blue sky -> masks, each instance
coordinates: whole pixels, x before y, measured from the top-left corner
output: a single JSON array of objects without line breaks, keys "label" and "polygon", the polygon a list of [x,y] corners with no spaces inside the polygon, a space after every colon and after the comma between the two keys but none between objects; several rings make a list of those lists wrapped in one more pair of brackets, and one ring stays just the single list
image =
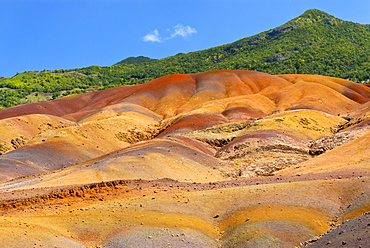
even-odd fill
[{"label": "blue sky", "polygon": [[108,66],[130,56],[145,56],[158,59],[177,54],[201,50],[221,45],[271,29],[284,23],[300,15],[308,9],[314,8],[319,9],[344,20],[365,24],[370,24],[370,0],[364,0],[179,0],[0,0],[0,76],[10,77],[19,72],[37,70],[45,70],[80,68],[92,65]]}]

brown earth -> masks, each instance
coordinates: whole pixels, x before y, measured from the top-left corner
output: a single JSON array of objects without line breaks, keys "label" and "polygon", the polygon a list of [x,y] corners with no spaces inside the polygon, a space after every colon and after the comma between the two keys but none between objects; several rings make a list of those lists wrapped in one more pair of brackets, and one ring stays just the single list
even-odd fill
[{"label": "brown earth", "polygon": [[164,76],[141,85],[120,87],[63,98],[49,102],[27,104],[0,110],[0,191],[0,237],[4,246],[9,247],[266,247],[326,246],[330,247],[362,245],[369,241],[367,213],[370,209],[369,171],[370,157],[370,88],[344,79],[313,75],[273,75],[249,71],[214,71],[196,74]]}]

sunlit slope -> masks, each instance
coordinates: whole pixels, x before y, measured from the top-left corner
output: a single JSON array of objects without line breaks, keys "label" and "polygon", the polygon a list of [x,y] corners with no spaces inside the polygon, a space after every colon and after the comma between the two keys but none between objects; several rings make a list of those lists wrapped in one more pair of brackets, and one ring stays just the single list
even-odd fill
[{"label": "sunlit slope", "polygon": [[[284,110],[288,107],[302,107],[321,110],[322,107],[320,103],[313,104],[313,100],[325,96],[325,100],[329,106],[323,111],[327,112],[334,111],[330,107],[339,107],[338,102],[341,101],[342,108],[352,108],[368,101],[370,89],[364,85],[351,82],[347,80],[315,75],[285,75],[275,76],[264,73],[252,71],[227,70],[222,71],[215,71],[193,74],[178,74],[162,77],[140,85],[119,87],[67,97],[48,102],[26,104],[0,110],[0,119],[29,114],[48,114],[58,116],[63,116],[70,119],[78,120],[88,114],[94,114],[103,107],[123,103],[134,104],[148,109],[165,118],[171,117],[204,107],[204,103],[215,105],[215,112],[222,112],[232,108],[244,106],[248,110],[260,110],[265,114],[277,110]],[[262,103],[262,107],[255,106],[249,96],[258,94],[268,98],[266,102],[259,98]],[[238,97],[239,104],[220,100],[239,96],[246,96],[245,101]],[[277,104],[273,110],[267,104],[271,101]]]},{"label": "sunlit slope", "polygon": [[295,110],[274,115],[264,119],[227,124],[207,129],[175,135],[165,138],[157,138],[146,141],[142,141],[111,153],[75,165],[70,167],[37,177],[5,183],[5,188],[21,188],[45,187],[89,183],[122,179],[151,179],[170,178],[181,181],[198,182],[208,182],[224,180],[229,178],[244,177],[259,175],[270,175],[276,171],[296,164],[311,159],[309,141],[333,135],[335,128],[339,125],[344,123],[343,119],[339,117],[312,110]]},{"label": "sunlit slope", "polygon": [[[347,114],[351,111],[360,111],[362,106],[367,104],[370,96],[370,88],[346,80],[328,77],[311,75],[283,75],[277,76],[251,71],[213,71],[203,73],[183,75],[179,74],[162,77],[141,85],[115,88],[68,97],[44,103],[27,104],[0,110],[1,123],[4,127],[4,137],[0,144],[3,152],[8,152],[0,156],[1,180],[53,171],[96,158],[138,142],[158,137],[178,136],[182,134],[219,125],[226,125],[237,122],[251,121],[269,116],[266,121],[274,124],[258,124],[256,128],[247,128],[249,134],[241,132],[234,135],[233,139],[240,135],[251,135],[250,130],[267,132],[274,136],[277,132],[291,139],[288,143],[297,141],[302,146],[306,146],[305,142],[333,134],[336,126],[341,124],[345,120],[334,116]],[[291,114],[279,119],[277,113],[284,115],[284,111],[304,109],[309,112],[302,112],[298,115]],[[213,147],[215,159],[226,158],[216,153],[217,147]],[[306,155],[296,157],[299,162],[308,159]],[[129,174],[129,177],[143,177],[142,173]],[[243,137],[239,137],[234,142],[243,142]],[[159,173],[157,177],[168,177]],[[220,135],[228,136],[227,132]]]},{"label": "sunlit slope", "polygon": [[[142,197],[122,198],[100,203],[97,201],[89,203],[87,195],[79,200],[74,196],[62,198],[57,201],[26,208],[23,215],[21,211],[18,216],[14,216],[14,212],[9,212],[0,218],[0,236],[5,247],[14,247],[40,245],[47,247],[53,245],[67,247],[91,246],[114,247],[139,247],[161,247],[165,246],[182,247],[256,247],[276,245],[280,247],[294,247],[307,240],[323,234],[336,224],[345,219],[347,206],[354,205],[364,208],[355,215],[358,216],[370,210],[368,205],[369,179],[351,178],[353,179],[342,179],[270,184],[170,194],[162,194],[156,191],[159,184],[153,182],[153,187],[139,189],[146,192]],[[53,210],[41,206],[50,206]]]},{"label": "sunlit slope", "polygon": [[94,159],[57,171],[32,178],[18,180],[3,184],[4,188],[34,188],[93,183],[123,179],[144,179],[149,180],[153,179],[168,178],[186,182],[206,182],[223,180],[226,178],[221,171],[228,169],[228,164],[201,151],[197,148],[178,140],[171,139],[167,140],[157,139],[143,142],[134,145]]},{"label": "sunlit slope", "polygon": [[14,150],[22,146],[33,138],[39,134],[44,132],[48,130],[68,127],[74,125],[74,122],[69,121],[63,118],[58,117],[50,115],[33,114],[35,115],[30,115],[14,117],[0,120],[0,131],[1,135],[0,140],[0,154],[3,154],[12,150]]},{"label": "sunlit slope", "polygon": [[370,88],[344,79],[312,75],[272,75],[251,71],[212,71],[198,74],[177,74],[156,79],[141,85],[114,88],[60,99],[51,102],[21,105],[0,111],[1,150],[0,161],[0,213],[0,239],[5,247],[87,247],[272,247],[294,247],[313,239],[340,241],[333,236],[337,231],[327,232],[348,220],[358,225],[360,235],[367,229],[357,220],[370,211],[369,181],[370,151]]},{"label": "sunlit slope", "polygon": [[324,153],[312,159],[302,163],[297,167],[293,168],[289,168],[278,173],[280,174],[309,173],[337,172],[335,171],[359,171],[368,172],[370,164],[370,129],[362,133],[359,137],[346,143],[336,147],[331,150]]},{"label": "sunlit slope", "polygon": [[[127,112],[121,115],[106,112],[103,114],[95,115],[92,122],[90,117],[79,123],[72,122],[59,117],[40,115],[32,115],[22,116],[16,119],[22,120],[32,119],[25,128],[25,123],[16,125],[14,129],[10,129],[10,132],[4,131],[4,138],[10,136],[7,141],[17,148],[17,149],[4,154],[0,157],[0,162],[3,172],[0,177],[2,180],[16,177],[41,173],[51,171],[69,166],[93,158],[97,157],[129,145],[138,140],[137,133],[140,132],[143,137],[152,135],[150,125],[154,126],[158,123],[155,117],[149,117],[140,113],[134,112]],[[9,123],[14,118],[4,119],[0,122]],[[49,120],[57,119],[57,123]],[[12,121],[16,124],[21,121]]]}]

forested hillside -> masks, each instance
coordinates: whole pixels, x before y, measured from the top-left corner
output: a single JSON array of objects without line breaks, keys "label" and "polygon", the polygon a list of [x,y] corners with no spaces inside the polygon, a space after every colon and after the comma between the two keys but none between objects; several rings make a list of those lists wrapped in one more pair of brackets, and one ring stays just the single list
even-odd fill
[{"label": "forested hillside", "polygon": [[0,109],[23,103],[48,100],[58,98],[62,96],[116,86],[142,83],[164,75],[180,73],[193,73],[212,70],[225,69],[233,69],[254,70],[274,74],[315,74],[345,78],[356,82],[369,83],[370,77],[370,25],[363,25],[338,19],[324,12],[313,9],[279,27],[267,31],[232,43],[201,51],[177,55],[158,60],[143,57],[129,58],[108,67],[93,66],[85,68],[67,70],[45,71],[40,72],[36,71],[20,73],[11,78],[0,78]]}]

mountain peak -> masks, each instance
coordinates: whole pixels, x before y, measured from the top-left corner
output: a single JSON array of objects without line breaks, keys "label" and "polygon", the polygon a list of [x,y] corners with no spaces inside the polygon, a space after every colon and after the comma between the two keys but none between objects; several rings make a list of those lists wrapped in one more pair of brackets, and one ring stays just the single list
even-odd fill
[{"label": "mountain peak", "polygon": [[328,22],[326,21],[340,20],[333,16],[323,11],[316,9],[310,9],[306,11],[301,15],[294,19],[292,20],[302,20],[321,21]]},{"label": "mountain peak", "polygon": [[318,9],[309,9],[305,11],[301,16],[324,16],[322,15],[327,16],[332,16],[327,13]]}]

